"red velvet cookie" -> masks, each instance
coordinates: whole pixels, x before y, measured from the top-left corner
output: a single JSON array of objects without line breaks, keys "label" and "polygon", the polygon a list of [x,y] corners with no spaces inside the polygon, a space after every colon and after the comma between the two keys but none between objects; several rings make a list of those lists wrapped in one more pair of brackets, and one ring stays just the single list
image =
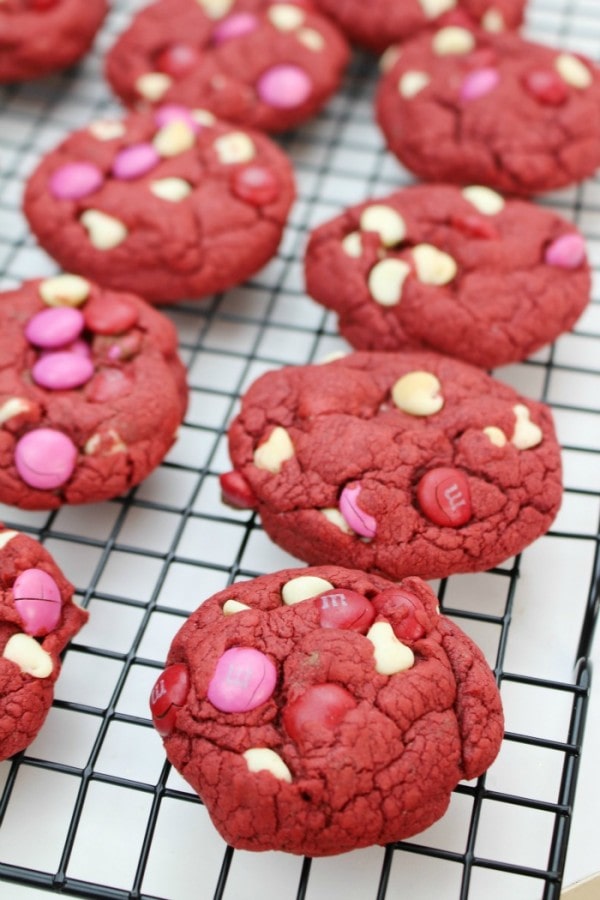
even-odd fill
[{"label": "red velvet cookie", "polygon": [[288,129],[315,115],[337,89],[349,57],[346,41],[330,22],[303,3],[256,0],[159,0],[141,10],[108,54],[106,61],[106,76],[115,91],[128,106],[173,102],[208,108],[222,119],[274,132]]},{"label": "red velvet cookie", "polygon": [[522,200],[505,199],[487,187],[473,186],[461,189],[455,186],[430,184],[411,187],[385,197],[359,204],[313,231],[308,245],[305,262],[307,290],[311,296],[338,314],[340,332],[356,349],[371,350],[432,349],[487,368],[522,359],[572,327],[588,302],[591,282],[584,241],[575,227],[548,209]]},{"label": "red velvet cookie", "polygon": [[516,28],[521,24],[526,0],[400,0],[373,0],[368,4],[361,0],[315,0],[317,6],[333,19],[353,43],[379,53],[391,45],[406,40],[426,28],[436,24],[441,17],[461,13],[468,15],[485,30],[495,33]]},{"label": "red velvet cookie", "polygon": [[324,856],[403,839],[428,827],[444,813],[456,783],[482,775],[496,757],[503,737],[503,713],[494,677],[478,648],[453,622],[438,613],[436,596],[420,578],[407,578],[401,585],[354,570],[326,566],[312,569],[290,569],[230,586],[203,603],[176,634],[164,669],[151,692],[151,710],[169,759],[200,795],[218,831],[233,847],[254,850],[274,849],[312,856]]},{"label": "red velvet cookie", "polygon": [[72,65],[87,52],[109,8],[106,0],[7,0],[0,0],[0,83],[13,82],[37,78]]},{"label": "red velvet cookie", "polygon": [[524,40],[515,34],[491,34],[475,28],[455,25],[424,33],[403,45],[400,56],[382,78],[376,96],[377,117],[391,151],[414,173],[426,180],[484,184],[508,193],[526,195],[560,188],[591,176],[600,163],[600,69],[592,62],[580,56]]},{"label": "red velvet cookie", "polygon": [[171,446],[186,409],[187,396],[184,367],[177,355],[177,336],[173,326],[167,318],[134,295],[103,289],[78,276],[63,275],[28,282],[0,297],[0,502],[31,509],[42,509],[114,498],[140,482],[160,463]]},{"label": "red velvet cookie", "polygon": [[42,726],[53,700],[54,684],[60,672],[60,655],[70,639],[86,622],[89,614],[72,602],[73,589],[44,547],[30,537],[0,525],[0,760],[4,760],[23,749],[31,743]]},{"label": "red velvet cookie", "polygon": [[133,291],[154,302],[171,302],[182,298],[204,296],[238,284],[262,267],[276,252],[294,195],[293,168],[284,153],[266,136],[217,121],[210,112],[167,105],[151,113],[133,115],[121,121],[100,121],[72,134],[42,160],[26,186],[24,210],[40,243],[65,268],[116,289]]},{"label": "red velvet cookie", "polygon": [[262,375],[247,391],[229,431],[229,449],[235,471],[220,476],[225,501],[258,510],[266,533],[291,554],[314,565],[333,563],[378,573],[395,580],[412,573],[428,579],[491,568],[522,550],[550,527],[561,501],[561,461],[550,410],[541,403],[528,400],[474,366],[429,352],[413,353],[353,353],[328,364],[285,368]]}]

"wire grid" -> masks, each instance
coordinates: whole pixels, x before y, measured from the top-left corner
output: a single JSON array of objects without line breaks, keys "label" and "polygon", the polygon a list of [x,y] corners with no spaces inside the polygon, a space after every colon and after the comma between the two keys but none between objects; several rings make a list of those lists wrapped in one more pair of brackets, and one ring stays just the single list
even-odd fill
[{"label": "wire grid", "polygon": [[[190,406],[177,443],[161,467],[128,496],[103,504],[35,514],[0,506],[0,519],[41,539],[76,586],[79,600],[91,611],[90,621],[66,652],[53,706],[38,739],[24,752],[0,765],[0,878],[8,897],[31,896],[26,887],[84,897],[184,900],[298,898],[413,898],[558,898],[564,868],[590,684],[589,654],[598,601],[600,486],[598,477],[600,309],[596,279],[592,302],[573,333],[522,364],[503,368],[496,376],[553,406],[565,462],[565,502],[551,532],[517,558],[489,572],[435,583],[443,610],[478,642],[499,679],[508,725],[500,757],[484,778],[457,786],[447,815],[423,834],[386,848],[376,847],[322,860],[231,851],[216,834],[199,799],[167,763],[148,716],[147,700],[174,633],[200,601],[228,584],[298,562],[268,541],[255,514],[225,508],[218,499],[218,474],[228,468],[225,431],[246,386],[267,368],[313,361],[346,346],[336,333],[334,318],[304,296],[301,258],[309,229],[347,205],[387,193],[412,179],[386,152],[372,118],[372,97],[377,74],[373,58],[356,53],[342,89],[317,119],[280,140],[295,164],[299,195],[277,257],[249,282],[224,294],[169,309],[189,372]],[[19,211],[22,186],[38,157],[72,129],[119,111],[101,79],[101,57],[142,1],[115,3],[92,54],[75,70],[39,83],[3,88],[0,122],[0,286],[8,288],[25,278],[55,273],[57,267],[35,244]],[[595,0],[533,0],[528,11],[529,36],[599,58],[600,26]],[[540,200],[576,222],[586,236],[595,274],[600,265],[600,183],[594,180]]]}]

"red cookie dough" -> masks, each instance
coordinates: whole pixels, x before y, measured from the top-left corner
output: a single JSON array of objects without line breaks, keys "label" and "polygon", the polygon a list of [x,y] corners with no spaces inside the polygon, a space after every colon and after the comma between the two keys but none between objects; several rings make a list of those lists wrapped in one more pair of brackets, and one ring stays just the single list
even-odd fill
[{"label": "red cookie dough", "polygon": [[206,107],[223,119],[272,132],[287,130],[315,115],[337,89],[349,57],[347,42],[331,23],[304,3],[280,3],[263,0],[159,0],[140,11],[106,57],[106,76],[114,90],[128,106],[173,102]]},{"label": "red cookie dough", "polygon": [[516,28],[522,23],[525,0],[372,0],[368,4],[361,0],[315,0],[318,7],[333,19],[352,42],[378,54],[391,45],[405,40],[426,28],[436,24],[440,18],[460,15],[469,16],[485,30],[495,33]]},{"label": "red cookie dough", "polygon": [[444,813],[456,783],[482,775],[496,757],[503,737],[503,718],[498,688],[480,650],[457,626],[438,612],[436,596],[422,580],[412,577],[398,584],[354,570],[326,566],[312,569],[289,569],[230,586],[202,604],[174,637],[165,668],[151,694],[151,710],[170,761],[201,796],[218,831],[236,849],[277,850],[319,857],[403,839],[428,827]]},{"label": "red cookie dough", "polygon": [[307,248],[305,264],[307,290],[311,296],[338,314],[340,331],[353,347],[364,350],[432,349],[488,369],[522,359],[571,328],[587,304],[592,284],[584,241],[577,228],[546,208],[518,199],[503,199],[498,193],[482,186],[418,185],[353,207],[313,231]]},{"label": "red cookie dough", "polygon": [[0,760],[4,760],[28,746],[41,729],[53,699],[55,682],[60,672],[60,655],[70,639],[75,635],[87,620],[89,614],[72,602],[73,589],[44,547],[30,537],[0,525]]},{"label": "red cookie dough", "polygon": [[315,566],[329,562],[381,574],[394,580],[413,574],[429,579],[488,569],[521,551],[550,527],[561,502],[561,459],[550,410],[541,403],[528,400],[474,366],[429,352],[413,353],[354,353],[327,364],[285,368],[262,375],[247,391],[229,431],[229,449],[235,472],[221,475],[223,498],[233,505],[257,508],[267,535],[291,554]]},{"label": "red cookie dough", "polygon": [[294,196],[293,168],[284,153],[266,136],[217,121],[210,112],[170,105],[147,114],[135,114],[123,120],[97,122],[71,135],[41,161],[25,188],[24,210],[41,245],[66,269],[84,275],[110,288],[137,292],[150,301],[160,303],[205,296],[241,283],[275,255]]},{"label": "red cookie dough", "polygon": [[527,41],[512,33],[494,35],[468,26],[446,26],[421,35],[404,44],[399,57],[381,79],[376,98],[376,115],[390,149],[408,169],[425,180],[487,185],[508,193],[527,195],[561,188],[591,176],[600,164],[600,68],[584,57]]},{"label": "red cookie dough", "polygon": [[178,358],[176,330],[167,318],[136,296],[104,289],[78,276],[62,275],[24,283],[20,288],[0,294],[0,502],[30,509],[47,509],[114,498],[140,482],[161,462],[171,446],[186,409],[187,391],[184,366]]},{"label": "red cookie dough", "polygon": [[0,83],[15,82],[37,78],[67,67],[79,60],[89,49],[108,9],[107,0],[4,0],[0,0]]}]

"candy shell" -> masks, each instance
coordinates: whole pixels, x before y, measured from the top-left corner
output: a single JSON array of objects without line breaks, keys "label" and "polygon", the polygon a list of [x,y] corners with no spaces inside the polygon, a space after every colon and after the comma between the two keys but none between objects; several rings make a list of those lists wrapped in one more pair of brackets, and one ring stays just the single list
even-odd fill
[{"label": "candy shell", "polygon": [[48,428],[40,428],[26,433],[16,444],[14,459],[18,474],[25,483],[36,489],[49,490],[59,487],[68,481],[75,467],[77,456],[77,449],[69,437],[62,432]]},{"label": "candy shell", "polygon": [[365,634],[374,620],[376,613],[370,601],[359,593],[348,589],[334,589],[326,591],[314,598],[313,602],[319,611],[319,622],[321,627],[349,630]]},{"label": "candy shell", "polygon": [[15,605],[23,624],[23,629],[26,634],[33,636],[42,636],[51,632],[57,625],[60,619],[61,609],[61,597],[59,589],[53,578],[43,570],[36,568],[32,568],[22,571],[13,584],[13,594]]},{"label": "candy shell", "polygon": [[79,387],[89,381],[94,372],[94,365],[91,359],[79,353],[66,351],[57,351],[43,355],[34,365],[32,369],[32,378],[38,386],[51,390],[69,390]]},{"label": "candy shell", "polygon": [[280,64],[267,69],[259,79],[256,86],[257,94],[263,102],[274,108],[287,109],[299,106],[307,100],[312,90],[312,83],[307,73],[299,67],[291,64]]},{"label": "candy shell", "polygon": [[339,508],[341,513],[345,520],[353,531],[363,537],[371,539],[376,536],[377,526],[375,518],[358,507],[358,499],[362,487],[358,484],[348,484],[342,491],[339,502]]},{"label": "candy shell", "polygon": [[246,202],[258,207],[274,201],[279,196],[279,183],[273,172],[265,167],[258,165],[251,165],[235,170],[231,180],[231,188],[234,195]]},{"label": "candy shell", "polygon": [[315,730],[319,727],[334,730],[349,712],[356,707],[356,700],[347,690],[334,683],[325,683],[310,687],[296,700],[284,707],[282,714],[283,725],[291,738],[297,743],[301,743],[315,734]]},{"label": "candy shell", "polygon": [[427,630],[425,626],[427,616],[422,603],[418,597],[410,592],[400,588],[392,587],[381,592],[373,598],[372,604],[377,613],[386,617],[390,622],[397,638],[402,641],[415,641],[424,637]]},{"label": "candy shell", "polygon": [[99,168],[92,163],[84,162],[78,162],[64,164],[54,172],[50,178],[49,185],[50,193],[57,199],[80,199],[94,193],[101,185],[103,181],[103,174]]},{"label": "candy shell", "polygon": [[177,714],[185,702],[190,684],[189,674],[186,666],[182,664],[174,664],[165,669],[154,684],[150,697],[150,707],[153,723],[160,736],[166,737],[174,730]]},{"label": "candy shell", "polygon": [[472,514],[472,509],[469,485],[466,475],[458,469],[447,467],[441,467],[429,471],[423,476],[417,488],[417,497],[420,508],[426,517],[439,526],[460,527],[468,522]]},{"label": "candy shell", "polygon": [[164,48],[158,55],[155,60],[156,69],[174,78],[179,78],[183,77],[193,70],[199,64],[201,57],[199,51],[191,45],[183,42],[175,42]]},{"label": "candy shell", "polygon": [[275,666],[267,656],[258,650],[246,647],[234,647],[227,650],[218,661],[207,691],[208,700],[218,709],[224,712],[247,712],[265,703],[273,694],[277,678],[277,672]]},{"label": "candy shell", "polygon": [[46,308],[34,315],[27,323],[25,327],[25,335],[28,341],[38,347],[49,349],[53,349],[67,345],[76,340],[84,329],[84,318],[82,312],[77,308],[65,306]]}]

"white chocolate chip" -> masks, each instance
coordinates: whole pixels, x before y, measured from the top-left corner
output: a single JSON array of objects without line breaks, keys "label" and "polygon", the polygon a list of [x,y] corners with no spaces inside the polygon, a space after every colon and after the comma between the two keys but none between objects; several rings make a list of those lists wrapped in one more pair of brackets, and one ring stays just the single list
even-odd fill
[{"label": "white chocolate chip", "polygon": [[287,582],[283,587],[281,592],[284,605],[291,606],[318,595],[334,587],[329,581],[317,576],[298,576]]},{"label": "white chocolate chip", "polygon": [[379,304],[387,307],[397,305],[401,299],[404,282],[410,271],[410,266],[402,260],[389,258],[381,261],[374,265],[369,274],[368,281],[368,287],[372,298]]},{"label": "white chocolate chip", "polygon": [[412,251],[412,255],[415,265],[417,278],[423,283],[438,286],[443,286],[453,280],[457,273],[458,269],[456,262],[453,257],[432,245],[423,243],[415,246]]},{"label": "white chocolate chip", "polygon": [[342,239],[342,248],[347,255],[354,258],[359,258],[362,254],[362,240],[359,232],[351,232]]},{"label": "white chocolate chip", "polygon": [[234,0],[195,0],[202,8],[207,17],[214,20],[221,18],[228,13],[233,5]]},{"label": "white chocolate chip", "polygon": [[384,675],[393,675],[411,668],[414,664],[415,658],[412,650],[400,641],[395,635],[391,625],[387,622],[375,622],[368,631],[366,637],[372,643],[374,648],[375,668],[378,673]]},{"label": "white chocolate chip", "polygon": [[591,72],[588,68],[581,60],[571,54],[566,53],[562,53],[557,56],[554,64],[557,71],[563,80],[569,85],[578,89],[584,89],[592,85],[593,77]]},{"label": "white chocolate chip", "polygon": [[149,186],[150,191],[157,197],[164,200],[172,202],[179,202],[186,198],[192,191],[192,187],[188,182],[183,179],[175,177],[169,177],[151,182]]},{"label": "white chocolate chip", "polygon": [[305,19],[304,13],[299,7],[292,4],[282,3],[276,3],[269,7],[266,15],[276,29],[282,31],[291,31],[300,27],[303,23]]},{"label": "white chocolate chip", "polygon": [[498,447],[506,446],[507,440],[506,436],[502,430],[496,426],[488,426],[483,429],[483,432],[488,438],[492,444]]},{"label": "white chocolate chip", "polygon": [[251,607],[241,602],[234,599],[227,599],[222,607],[222,611],[225,616],[228,616],[236,614],[245,610],[251,609]]},{"label": "white chocolate chip", "polygon": [[140,95],[151,102],[155,102],[161,99],[172,85],[172,80],[167,74],[159,72],[150,72],[138,77],[135,83],[135,88]]},{"label": "white chocolate chip", "polygon": [[543,436],[541,428],[530,420],[530,410],[523,404],[517,404],[513,408],[516,420],[515,427],[511,442],[517,449],[522,450],[533,448],[541,443]]},{"label": "white chocolate chip", "polygon": [[193,120],[201,126],[210,127],[215,124],[216,118],[214,114],[208,110],[204,109],[194,109],[190,111],[190,115]]},{"label": "white chocolate chip", "polygon": [[489,8],[484,14],[481,19],[481,28],[489,33],[502,33],[505,29],[505,22],[502,14],[500,10],[493,8]]},{"label": "white chocolate chip", "polygon": [[41,298],[46,305],[53,306],[68,306],[77,307],[84,303],[90,294],[91,286],[88,280],[76,275],[66,273],[48,278],[39,283],[38,290]]},{"label": "white chocolate chip", "polygon": [[420,5],[425,15],[429,18],[434,18],[456,7],[456,0],[419,0]]},{"label": "white chocolate chip", "polygon": [[52,658],[33,637],[22,633],[11,635],[5,646],[2,656],[15,663],[23,673],[38,678],[46,678],[52,673],[53,667]]},{"label": "white chocolate chip", "polygon": [[268,771],[277,779],[291,783],[292,781],[292,776],[289,769],[281,757],[273,750],[266,748],[252,748],[242,753],[250,772]]},{"label": "white chocolate chip", "polygon": [[109,250],[117,246],[124,241],[128,233],[126,226],[119,220],[103,212],[93,209],[88,209],[81,215],[80,220],[87,231],[90,242],[97,250]]},{"label": "white chocolate chip", "polygon": [[505,200],[499,193],[485,186],[477,185],[472,185],[464,188],[461,192],[463,197],[469,202],[483,215],[495,215],[502,211],[505,205]]},{"label": "white chocolate chip", "polygon": [[154,147],[161,157],[172,157],[180,154],[190,149],[195,143],[195,133],[187,123],[182,120],[174,120],[163,126],[156,134],[152,142]]},{"label": "white chocolate chip", "polygon": [[323,50],[325,46],[325,40],[320,32],[313,28],[303,27],[298,30],[296,34],[297,40],[310,50],[314,52],[319,52]]},{"label": "white chocolate chip", "polygon": [[472,32],[465,28],[457,26],[448,26],[439,30],[434,36],[432,43],[432,50],[438,55],[459,55],[466,54],[473,50],[475,46],[475,40]]},{"label": "white chocolate chip", "polygon": [[18,397],[11,397],[0,406],[0,425],[12,418],[26,412],[31,408],[31,404],[26,398]]},{"label": "white chocolate chip", "polygon": [[97,454],[101,450],[100,455],[107,456],[126,451],[127,447],[116,430],[112,429],[108,429],[105,433],[97,433],[91,436],[86,442],[83,449],[86,455],[92,455]]},{"label": "white chocolate chip", "polygon": [[4,531],[0,531],[0,549],[4,548],[14,537],[18,536],[19,532],[12,530],[6,530]]},{"label": "white chocolate chip", "polygon": [[378,233],[383,246],[390,247],[396,245],[404,239],[406,232],[406,225],[401,215],[392,207],[382,204],[373,204],[364,209],[360,217],[360,227],[362,231],[369,231]]},{"label": "white chocolate chip", "polygon": [[381,55],[378,62],[378,68],[383,73],[390,71],[402,55],[400,47],[397,45],[390,45]]},{"label": "white chocolate chip", "polygon": [[406,374],[397,381],[392,388],[392,399],[397,408],[411,415],[418,416],[426,416],[436,414],[444,405],[444,399],[441,393],[441,385],[438,379],[433,373],[418,370]]},{"label": "white chocolate chip", "polygon": [[276,426],[271,433],[267,441],[256,448],[253,459],[254,463],[257,468],[271,472],[273,474],[278,474],[282,467],[283,463],[292,458],[295,452],[293,444],[287,431],[282,426]]},{"label": "white chocolate chip", "polygon": [[122,122],[115,120],[99,120],[88,125],[89,132],[97,139],[103,141],[112,140],[124,136],[126,129]]},{"label": "white chocolate chip", "polygon": [[322,508],[320,511],[324,517],[328,520],[328,522],[336,527],[343,532],[350,535],[355,534],[342,515],[338,508],[333,507],[331,508]]},{"label": "white chocolate chip", "polygon": [[214,143],[214,147],[220,162],[223,164],[233,164],[248,161],[254,157],[256,152],[255,145],[249,136],[243,132],[239,131],[232,131],[216,139]]},{"label": "white chocolate chip", "polygon": [[402,74],[398,82],[398,90],[401,96],[407,99],[411,99],[423,90],[430,82],[430,77],[426,72],[415,70],[410,70]]}]

